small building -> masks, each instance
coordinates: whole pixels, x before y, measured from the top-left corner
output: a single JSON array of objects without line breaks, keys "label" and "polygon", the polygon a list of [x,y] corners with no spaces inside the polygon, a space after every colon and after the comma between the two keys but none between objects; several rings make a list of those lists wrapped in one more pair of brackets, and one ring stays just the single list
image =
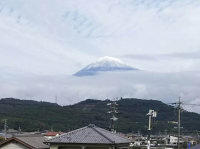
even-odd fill
[{"label": "small building", "polygon": [[89,124],[91,125],[72,131],[53,138],[44,142],[47,144],[49,144],[50,148],[51,149],[129,149],[129,146],[131,142],[128,138],[120,136],[115,133],[113,133],[104,129],[98,127],[92,124]]},{"label": "small building", "polygon": [[43,143],[45,141],[44,136],[33,135],[31,136],[23,136],[13,137],[8,139],[3,142],[0,143],[0,149],[48,149],[49,147],[49,146]]},{"label": "small building", "polygon": [[[177,145],[178,141],[178,137],[174,136],[169,136],[169,144]],[[183,143],[183,139],[181,138],[179,138],[179,142],[182,143]]]}]

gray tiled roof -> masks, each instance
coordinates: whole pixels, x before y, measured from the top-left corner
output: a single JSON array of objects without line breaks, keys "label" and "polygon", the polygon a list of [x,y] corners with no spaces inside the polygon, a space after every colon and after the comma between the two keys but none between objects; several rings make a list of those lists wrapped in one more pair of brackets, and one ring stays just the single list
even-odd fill
[{"label": "gray tiled roof", "polygon": [[44,136],[32,135],[28,136],[17,136],[16,138],[27,144],[28,144],[33,147],[37,149],[42,149],[49,148],[49,146],[43,143],[45,140]]},{"label": "gray tiled roof", "polygon": [[64,134],[48,140],[48,141],[45,142],[52,143],[67,143],[65,144],[72,143],[76,143],[93,144],[118,144],[129,143],[131,142],[128,138],[122,137],[116,134],[101,128],[97,127],[94,125],[89,125],[89,126],[78,129]]}]

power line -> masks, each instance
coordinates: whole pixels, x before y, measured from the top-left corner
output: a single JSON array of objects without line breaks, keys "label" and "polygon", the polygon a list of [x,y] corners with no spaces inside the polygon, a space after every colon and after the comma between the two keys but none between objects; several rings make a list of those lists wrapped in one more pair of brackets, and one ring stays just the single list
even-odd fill
[{"label": "power line", "polygon": [[[200,104],[194,104],[186,103],[182,101],[181,104],[181,105],[188,106],[200,106]],[[178,102],[173,102],[175,103],[168,103],[166,104],[173,105],[177,105]]]}]

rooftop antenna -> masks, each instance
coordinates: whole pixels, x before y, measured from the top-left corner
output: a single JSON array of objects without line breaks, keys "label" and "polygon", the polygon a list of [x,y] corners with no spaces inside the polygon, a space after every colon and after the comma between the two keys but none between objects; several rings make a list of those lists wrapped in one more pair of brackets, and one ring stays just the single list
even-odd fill
[{"label": "rooftop antenna", "polygon": [[147,149],[150,149],[150,134],[151,128],[152,118],[158,117],[157,116],[157,112],[151,109],[149,109],[149,113],[147,113],[147,116],[149,116],[149,120],[148,131],[147,144]]},{"label": "rooftop antenna", "polygon": [[114,132],[112,133],[116,132],[115,127],[115,121],[119,120],[118,119],[115,115],[120,112],[116,111],[118,110],[117,107],[118,105],[116,101],[117,99],[116,97],[115,100],[108,103],[107,105],[110,106],[110,111],[109,109],[108,113],[111,114],[111,118],[109,119],[111,119],[111,123],[110,128],[111,132]]}]

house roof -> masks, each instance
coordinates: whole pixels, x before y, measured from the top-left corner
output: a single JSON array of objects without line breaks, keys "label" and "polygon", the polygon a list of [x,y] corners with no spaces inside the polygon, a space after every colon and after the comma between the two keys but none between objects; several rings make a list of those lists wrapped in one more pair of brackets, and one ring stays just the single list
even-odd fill
[{"label": "house roof", "polygon": [[73,131],[69,132],[53,138],[46,141],[46,143],[62,143],[69,144],[73,143],[82,144],[126,144],[132,142],[127,138],[123,137],[111,132],[101,128],[94,126],[96,125],[91,124],[87,126]]},{"label": "house roof", "polygon": [[8,143],[14,141],[18,142],[31,149],[46,149],[50,147],[42,142],[46,141],[45,140],[43,136],[39,136],[33,135],[31,136],[19,136],[8,139],[5,141],[1,143],[0,142],[0,147],[7,144]]}]

